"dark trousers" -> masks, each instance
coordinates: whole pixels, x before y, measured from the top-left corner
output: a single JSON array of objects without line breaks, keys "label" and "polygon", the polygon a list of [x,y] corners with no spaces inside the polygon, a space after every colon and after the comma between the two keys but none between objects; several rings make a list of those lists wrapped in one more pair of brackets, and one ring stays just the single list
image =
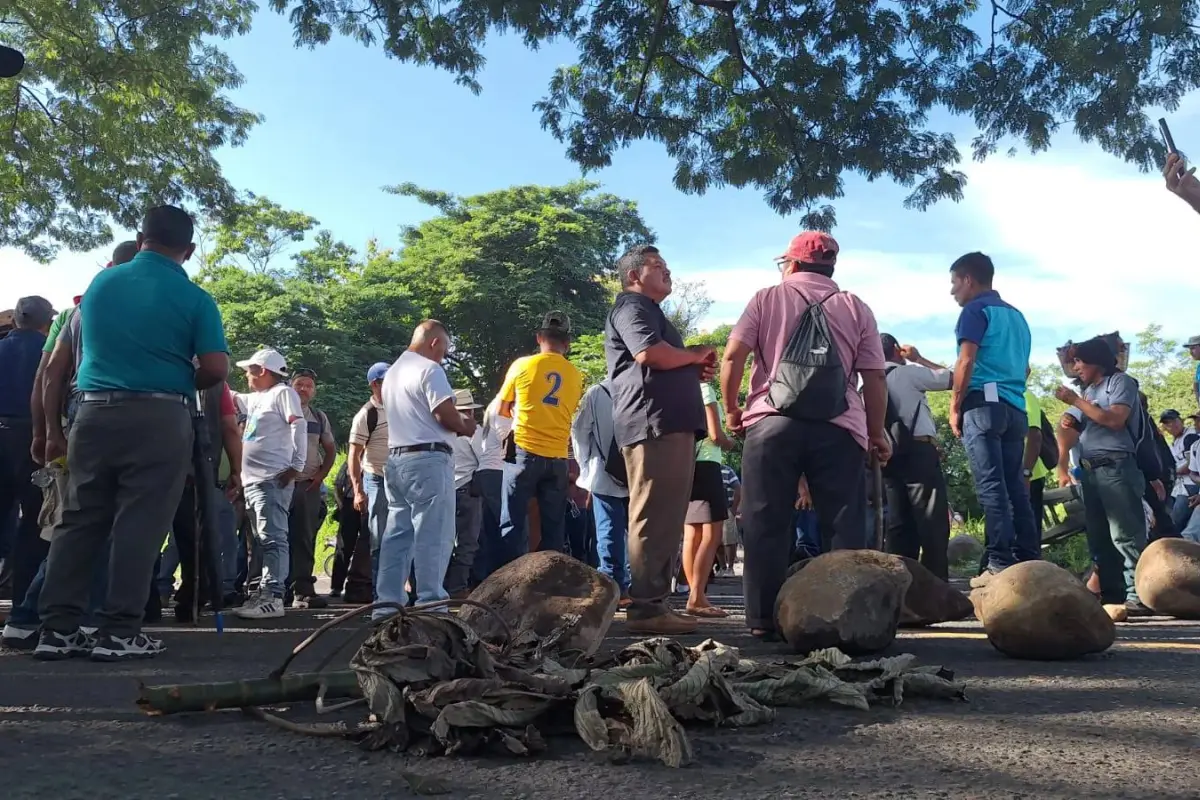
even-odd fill
[{"label": "dark trousers", "polygon": [[1136,566],[1146,541],[1146,523],[1142,502],[1145,480],[1132,455],[1116,459],[1113,463],[1082,470],[1081,479],[1088,542],[1095,558],[1103,602],[1113,604],[1138,601],[1135,584]]},{"label": "dark trousers", "polygon": [[455,542],[450,561],[444,579],[444,590],[451,596],[467,591],[471,585],[471,575],[474,562],[479,550],[479,539],[482,526],[482,500],[470,482],[466,486],[456,489],[455,510]]},{"label": "dark trousers", "polygon": [[477,470],[473,479],[481,500],[481,515],[482,519],[479,548],[472,566],[472,582],[477,585],[487,578],[495,569],[502,553],[503,541],[501,534],[501,524],[504,490],[502,470]]},{"label": "dark trousers", "polygon": [[290,568],[287,584],[288,593],[298,597],[311,597],[316,594],[314,569],[316,538],[320,525],[320,508],[323,502],[319,486],[311,480],[296,481],[292,495],[288,521],[289,527],[288,533]]},{"label": "dark trousers", "polygon": [[51,545],[45,584],[39,605],[44,628],[61,633],[75,632],[83,620],[90,593],[94,561],[107,555],[107,544],[111,533],[108,589],[103,606],[97,616],[101,632],[124,638],[139,633],[160,547],[178,505],[190,465],[193,440],[192,418],[188,406],[167,400],[148,399],[81,403],[68,439],[68,486],[61,524]]},{"label": "dark trousers", "polygon": [[1172,499],[1169,495],[1166,501],[1160,499],[1153,486],[1147,480],[1144,491],[1143,498],[1150,507],[1155,521],[1154,527],[1149,531],[1148,542],[1163,538],[1180,538],[1180,530],[1175,524],[1172,509]]},{"label": "dark trousers", "polygon": [[986,404],[963,411],[962,434],[979,501],[985,515],[985,535],[989,569],[999,570],[1016,563],[1040,558],[1040,540],[1022,470],[1028,425],[1026,413],[1004,402]]},{"label": "dark trousers", "polygon": [[888,513],[887,552],[919,560],[928,569],[943,580],[949,580],[947,550],[950,532],[947,489],[937,447],[930,441],[913,441],[911,449],[887,465],[885,484]]},{"label": "dark trousers", "polygon": [[599,563],[596,543],[595,528],[593,516],[588,510],[569,503],[565,519],[566,541],[569,554],[578,560],[596,569]]},{"label": "dark trousers", "polygon": [[[221,586],[212,580],[214,570],[206,567],[215,554],[211,552],[211,543],[199,527],[198,493],[194,479],[190,477],[186,483],[172,523],[171,530],[178,556],[181,576],[180,588],[176,594],[176,607],[186,610],[189,618],[193,603],[193,595],[199,583],[199,604],[202,608],[207,603],[218,609],[221,599]],[[210,510],[209,519],[215,523]],[[210,492],[219,491],[213,487]]]},{"label": "dark trousers", "polygon": [[818,521],[822,552],[838,549],[863,549],[867,547],[865,451],[847,430],[826,422],[801,420],[769,415],[748,427],[743,451],[742,502],[741,507],[745,555],[743,567],[747,625],[753,629],[774,629],[774,603],[786,576],[795,535],[794,508],[800,477],[806,475]]},{"label": "dark trousers", "polygon": [[42,503],[42,491],[30,482],[35,466],[31,456],[32,434],[32,421],[23,419],[0,418],[0,524],[11,519],[16,510],[20,512],[6,560],[12,564],[12,597],[15,605],[23,599],[48,550],[48,543],[40,537],[38,521]]},{"label": "dark trousers", "polygon": [[372,594],[371,541],[367,524],[367,515],[356,510],[347,500],[345,505],[335,512],[338,525],[337,542],[331,577],[331,587],[334,592],[342,592],[345,588],[347,593],[361,598],[370,598]]},{"label": "dark trousers", "polygon": [[566,458],[547,458],[517,448],[515,464],[504,472],[504,497],[500,531],[503,542],[503,556],[494,566],[498,568],[526,554],[529,548],[529,538],[527,514],[529,500],[536,499],[540,514],[541,540],[539,550],[565,552],[565,538],[564,527],[567,504],[568,467]]}]

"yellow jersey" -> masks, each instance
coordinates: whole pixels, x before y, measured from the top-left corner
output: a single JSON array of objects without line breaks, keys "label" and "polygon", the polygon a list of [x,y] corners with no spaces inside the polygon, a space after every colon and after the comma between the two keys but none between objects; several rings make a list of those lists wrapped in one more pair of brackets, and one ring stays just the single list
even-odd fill
[{"label": "yellow jersey", "polygon": [[517,446],[530,453],[547,458],[567,458],[572,419],[582,398],[584,380],[581,372],[562,355],[555,353],[540,353],[536,355],[516,359],[510,367],[499,395],[501,402],[513,402],[514,439]]}]

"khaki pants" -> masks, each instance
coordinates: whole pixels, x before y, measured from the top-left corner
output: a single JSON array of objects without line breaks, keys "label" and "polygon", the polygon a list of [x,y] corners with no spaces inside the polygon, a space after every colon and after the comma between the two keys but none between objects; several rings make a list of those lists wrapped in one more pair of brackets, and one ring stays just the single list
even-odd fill
[{"label": "khaki pants", "polygon": [[628,557],[631,577],[629,593],[632,604],[627,612],[630,619],[648,619],[670,611],[665,599],[669,596],[693,482],[696,438],[693,433],[674,433],[622,448],[627,470],[629,493]]}]

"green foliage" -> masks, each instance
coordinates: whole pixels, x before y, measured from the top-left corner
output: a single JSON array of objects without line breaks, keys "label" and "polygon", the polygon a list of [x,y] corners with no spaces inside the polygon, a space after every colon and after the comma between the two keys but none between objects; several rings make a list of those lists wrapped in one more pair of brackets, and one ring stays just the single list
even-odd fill
[{"label": "green foliage", "polygon": [[569,358],[578,369],[583,373],[586,387],[602,382],[607,376],[607,363],[604,348],[604,333],[580,335],[573,340],[569,354]]},{"label": "green foliage", "polygon": [[[266,273],[273,259],[280,255],[289,244],[302,242],[307,234],[319,224],[315,218],[301,212],[287,210],[265,197],[256,196],[251,193],[245,201],[240,201],[229,209],[225,216],[227,223],[218,225],[213,249],[207,256],[209,263],[245,263],[253,272]],[[323,246],[331,246],[330,240],[324,240]],[[339,251],[339,256],[349,256],[345,251]]]},{"label": "green foliage", "polygon": [[193,203],[208,209],[225,209],[235,198],[213,154],[217,149],[241,144],[259,117],[234,105],[225,94],[242,84],[242,76],[214,42],[248,31],[255,4],[246,0],[188,0],[164,4],[159,0],[22,0],[2,3],[0,41],[25,52],[28,64],[19,79],[5,82],[0,103],[0,246],[18,247],[39,261],[49,261],[60,246],[83,251],[112,241],[109,220],[134,230],[148,207],[163,203]]},{"label": "green foliage", "polygon": [[612,297],[603,279],[611,278],[614,260],[632,244],[655,240],[633,202],[596,191],[596,184],[577,181],[559,187],[521,186],[463,198],[406,185],[390,188],[393,193],[414,197],[439,208],[441,215],[404,231],[403,248],[397,256],[368,266],[363,275],[368,287],[392,286],[410,297],[420,316],[438,319],[447,325],[455,345],[447,361],[476,394],[489,397],[498,389],[508,364],[536,348],[534,333],[546,312],[559,309],[569,313],[576,336],[601,331]]},{"label": "green foliage", "polygon": [[981,132],[970,144],[976,159],[986,158],[1005,140],[1018,139],[1033,153],[1047,148],[1052,134],[1066,124],[1082,139],[1149,170],[1164,156],[1146,109],[1174,109],[1185,94],[1200,85],[1200,34],[1192,24],[1200,10],[1200,0],[1016,0],[982,3],[972,0],[819,0],[794,4],[759,0],[684,0],[674,3],[630,3],[613,0],[464,0],[443,6],[422,0],[369,0],[356,4],[307,0],[272,0],[271,8],[290,15],[297,43],[310,47],[327,42],[336,30],[402,61],[447,69],[461,84],[478,93],[484,46],[492,33],[516,34],[531,48],[564,39],[578,48],[578,63],[557,68],[537,109],[544,127],[566,144],[568,156],[587,170],[609,166],[616,151],[641,138],[659,142],[676,162],[675,185],[689,194],[724,185],[757,187],[779,213],[806,211],[802,225],[827,229],[835,223],[834,209],[823,203],[843,195],[842,174],[850,170],[873,180],[886,176],[911,189],[905,205],[922,209],[941,198],[961,199],[965,181],[955,138],[945,131],[946,111],[970,116]]}]

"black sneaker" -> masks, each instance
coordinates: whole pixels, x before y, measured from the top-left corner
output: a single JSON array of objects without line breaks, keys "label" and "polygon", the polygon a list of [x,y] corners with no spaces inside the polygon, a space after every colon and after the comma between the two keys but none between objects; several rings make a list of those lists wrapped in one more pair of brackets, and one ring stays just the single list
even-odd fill
[{"label": "black sneaker", "polygon": [[27,627],[19,626],[9,623],[4,626],[3,631],[0,635],[0,646],[16,650],[32,650],[37,646],[39,638],[39,626]]},{"label": "black sneaker", "polygon": [[95,645],[95,638],[78,629],[71,634],[63,634],[53,631],[43,629],[33,653],[35,659],[48,661],[63,660],[75,657],[85,657],[89,655]]},{"label": "black sneaker", "polygon": [[338,599],[342,597],[342,591],[339,589],[332,589],[328,596],[331,599]]},{"label": "black sneaker", "polygon": [[91,657],[92,661],[109,662],[152,658],[163,652],[165,648],[161,640],[152,638],[143,633],[139,633],[132,637],[124,638],[104,634],[98,639],[91,651]]},{"label": "black sneaker", "polygon": [[299,596],[295,596],[294,607],[300,609],[323,609],[327,608],[329,604],[326,598],[318,595],[308,596]]},{"label": "black sneaker", "polygon": [[1127,613],[1128,617],[1146,617],[1155,616],[1155,611],[1139,601],[1127,601],[1124,605]]}]

